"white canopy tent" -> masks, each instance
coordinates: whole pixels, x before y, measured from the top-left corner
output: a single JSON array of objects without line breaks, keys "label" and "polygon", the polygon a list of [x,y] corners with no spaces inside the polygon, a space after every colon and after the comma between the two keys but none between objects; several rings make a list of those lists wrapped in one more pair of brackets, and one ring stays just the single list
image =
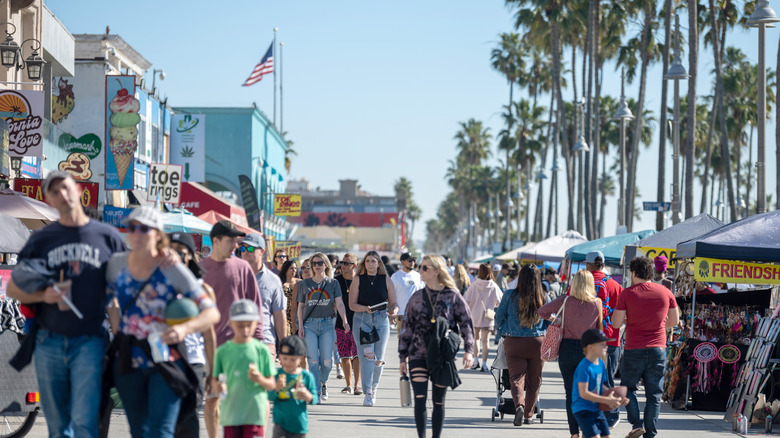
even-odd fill
[{"label": "white canopy tent", "polygon": [[532,245],[528,248],[523,247],[521,251],[518,251],[517,258],[520,260],[535,260],[541,262],[547,261],[550,262],[561,262],[564,258],[568,249],[589,240],[578,232],[573,230],[569,230],[559,235],[548,238]]}]

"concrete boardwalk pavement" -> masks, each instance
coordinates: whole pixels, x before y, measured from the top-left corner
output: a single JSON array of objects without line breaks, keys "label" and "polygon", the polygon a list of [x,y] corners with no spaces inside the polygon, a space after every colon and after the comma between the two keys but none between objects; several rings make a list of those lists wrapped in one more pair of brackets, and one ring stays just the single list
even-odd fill
[{"label": "concrete boardwalk pavement", "polygon": [[[491,423],[491,410],[495,403],[496,385],[491,375],[474,370],[461,370],[462,385],[455,390],[448,391],[445,404],[446,416],[442,437],[521,436],[569,438],[564,406],[565,394],[557,363],[547,363],[544,368],[541,392],[541,404],[544,411],[544,423],[514,427],[510,415]],[[413,438],[417,436],[413,416],[413,408],[400,408],[398,380],[397,336],[393,330],[387,350],[385,371],[380,384],[376,405],[372,407],[362,407],[363,396],[341,394],[341,390],[345,385],[345,381],[335,377],[335,367],[328,383],[330,397],[324,404],[309,407],[310,429],[308,436],[315,437],[365,438],[376,437]],[[697,438],[706,437],[733,437],[729,423],[721,421],[722,413],[683,411],[673,410],[663,403],[659,424],[659,437],[682,437],[695,433]],[[121,411],[116,411],[111,428],[110,437],[129,437],[127,423]],[[621,421],[613,431],[612,437],[624,437],[631,429],[626,420],[625,411],[621,411]],[[47,437],[44,420],[40,417],[29,437]],[[488,364],[492,363],[495,353],[495,346],[491,344],[491,354]],[[206,437],[205,428],[201,427],[201,437]],[[431,436],[429,423],[427,436]],[[510,397],[509,390],[504,395]]]}]

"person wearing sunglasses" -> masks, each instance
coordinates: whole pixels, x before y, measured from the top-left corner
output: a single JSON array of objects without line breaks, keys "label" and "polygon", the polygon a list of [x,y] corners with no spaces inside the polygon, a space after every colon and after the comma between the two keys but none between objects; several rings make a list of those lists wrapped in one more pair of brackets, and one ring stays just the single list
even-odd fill
[{"label": "person wearing sunglasses", "polygon": [[425,256],[421,263],[421,278],[427,287],[414,293],[407,304],[402,332],[399,344],[400,371],[403,376],[409,371],[414,397],[414,418],[419,437],[426,437],[428,380],[431,380],[433,405],[432,418],[433,437],[440,437],[444,422],[444,404],[447,388],[452,382],[445,382],[445,373],[430,373],[427,364],[428,342],[429,335],[435,326],[436,317],[444,317],[450,322],[449,328],[454,331],[459,330],[464,345],[463,368],[468,369],[472,366],[474,349],[474,331],[469,308],[448,271],[447,262],[440,256]]},{"label": "person wearing sunglasses", "polygon": [[300,274],[300,278],[303,279],[311,278],[313,275],[311,268],[310,259],[308,258],[304,259],[301,263]]},{"label": "person wearing sunglasses", "polygon": [[418,290],[422,289],[424,286],[419,273],[414,269],[416,264],[416,259],[410,252],[404,252],[400,258],[402,268],[391,275],[391,279],[394,285],[399,308],[398,314],[396,317],[397,333],[400,340],[405,309],[411,295]]},{"label": "person wearing sunglasses", "polygon": [[273,266],[271,270],[274,273],[278,275],[283,265],[288,259],[288,257],[284,249],[276,249],[274,255]]},{"label": "person wearing sunglasses", "polygon": [[[394,285],[387,273],[379,254],[375,251],[369,251],[357,266],[357,275],[350,286],[349,297],[350,308],[354,311],[353,321],[356,327],[353,331],[353,336],[358,347],[358,356],[360,363],[363,390],[365,395],[363,405],[372,407],[376,403],[377,391],[385,363],[384,358],[390,330],[390,318],[394,318],[398,310]],[[378,339],[373,343],[361,343],[361,331],[370,334],[376,332]]]},{"label": "person wearing sunglasses", "polygon": [[[169,241],[163,230],[162,214],[150,207],[138,207],[125,220],[131,252],[113,254],[106,268],[106,275],[113,297],[109,315],[118,353],[115,360],[114,382],[123,403],[132,437],[140,437],[150,435],[172,438],[183,399],[169,383],[167,376],[178,373],[194,392],[198,385],[185,377],[190,373],[185,344],[186,336],[206,330],[221,318],[214,302],[200,285],[194,275],[180,262],[166,268],[161,268],[158,256],[163,248],[169,248]],[[197,305],[198,314],[182,322],[168,324],[166,317],[167,307],[181,296],[191,300]],[[172,369],[161,364],[174,361],[177,366]]]},{"label": "person wearing sunglasses", "polygon": [[309,369],[315,377],[316,388],[320,390],[320,399],[324,401],[328,399],[327,383],[333,367],[333,350],[335,345],[336,337],[333,318],[338,313],[346,330],[350,327],[341,297],[342,293],[339,283],[335,280],[329,277],[332,268],[328,259],[323,253],[317,252],[309,259],[313,272],[313,276],[299,282],[296,296],[296,300],[299,304],[297,311],[298,321],[298,333],[305,341],[307,348],[307,356]]},{"label": "person wearing sunglasses", "polygon": [[[7,296],[36,309],[36,329],[47,341],[34,346],[35,366],[41,404],[50,436],[64,436],[67,431],[78,437],[97,437],[99,404],[101,396],[101,375],[105,345],[105,331],[103,327],[106,299],[105,265],[113,253],[123,251],[125,247],[117,228],[89,219],[80,202],[81,190],[71,175],[67,172],[57,171],[50,174],[43,182],[42,189],[47,204],[58,211],[59,219],[31,234],[18,256],[18,262],[30,260],[48,260],[48,267],[60,276],[71,285],[71,300],[85,318],[80,320],[73,311],[61,311],[62,295],[51,286],[39,291],[22,289],[22,282],[15,283],[13,278],[8,282]],[[31,333],[28,338],[33,342],[37,337]],[[79,400],[78,409],[73,407]]]},{"label": "person wearing sunglasses", "polygon": [[297,314],[297,304],[295,300],[295,291],[297,291],[297,284],[300,280],[297,276],[298,272],[296,260],[288,260],[283,264],[279,275],[283,290],[287,303],[286,311],[287,327],[288,334],[297,334],[297,323],[295,319]]}]

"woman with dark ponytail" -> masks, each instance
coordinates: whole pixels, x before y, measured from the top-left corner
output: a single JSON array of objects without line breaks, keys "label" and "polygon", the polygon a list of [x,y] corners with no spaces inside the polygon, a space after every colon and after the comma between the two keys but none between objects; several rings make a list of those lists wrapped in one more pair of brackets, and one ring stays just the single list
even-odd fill
[{"label": "woman with dark ponytail", "polygon": [[520,269],[517,287],[504,294],[495,315],[495,322],[497,333],[504,338],[504,347],[511,385],[511,391],[516,411],[513,425],[532,424],[534,420],[534,407],[538,397],[541,384],[543,364],[541,357],[542,341],[549,323],[538,316],[538,311],[544,303],[540,271],[536,265],[526,264]]}]

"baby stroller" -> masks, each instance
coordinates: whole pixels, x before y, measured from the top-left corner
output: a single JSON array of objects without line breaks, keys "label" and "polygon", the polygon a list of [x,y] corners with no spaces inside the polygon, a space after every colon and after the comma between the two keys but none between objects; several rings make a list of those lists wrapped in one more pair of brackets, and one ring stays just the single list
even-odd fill
[{"label": "baby stroller", "polygon": [[[509,397],[504,397],[504,392],[511,391],[511,386],[508,368],[504,351],[504,339],[500,338],[495,359],[490,367],[490,371],[496,383],[496,402],[491,414],[491,421],[495,422],[495,418],[500,417],[503,421],[504,415],[509,415],[514,416],[516,412],[513,400],[510,393]],[[535,406],[535,414],[540,423],[544,423],[544,412],[540,406],[540,401],[537,399]]]}]

